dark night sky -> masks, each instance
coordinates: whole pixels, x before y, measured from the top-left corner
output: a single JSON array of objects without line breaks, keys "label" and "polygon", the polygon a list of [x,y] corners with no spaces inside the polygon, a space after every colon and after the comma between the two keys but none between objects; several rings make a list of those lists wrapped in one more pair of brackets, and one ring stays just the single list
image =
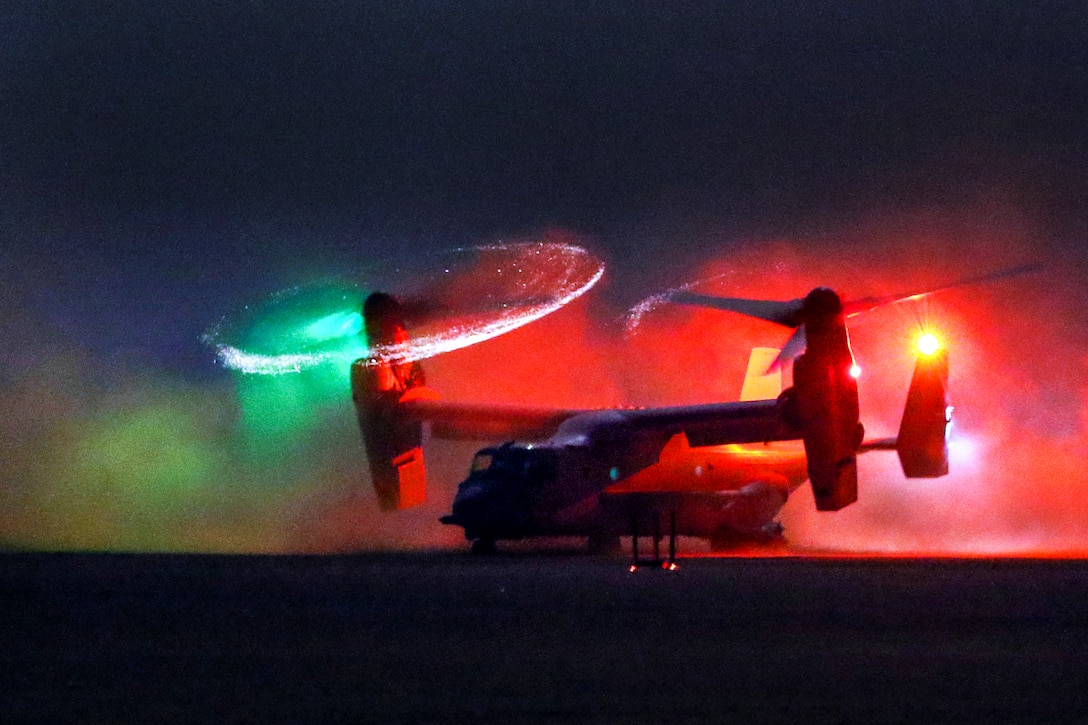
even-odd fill
[{"label": "dark night sky", "polygon": [[625,283],[637,283],[627,264],[663,251],[688,264],[708,252],[707,228],[753,234],[805,233],[868,209],[954,198],[995,181],[1064,215],[1083,201],[1088,110],[1088,13],[1076,2],[1010,8],[980,3],[559,3],[103,3],[74,7],[51,2],[10,4],[1,19],[5,41],[0,52],[0,179],[9,276],[22,277],[13,287],[82,343],[113,349],[140,329],[152,358],[201,365],[195,337],[204,320],[239,300],[321,266],[392,249],[446,247],[557,226],[591,236]]},{"label": "dark night sky", "polygon": [[[649,294],[740,259],[758,269],[762,239],[786,246],[777,277],[839,285],[870,274],[859,291],[879,294],[1035,259],[1065,276],[1036,283],[1032,309],[1008,300],[1001,325],[976,331],[994,369],[1019,392],[1001,399],[1002,416],[1067,431],[1084,427],[1087,327],[1083,286],[1088,250],[1088,11],[1082,3],[868,2],[259,2],[197,0],[188,2],[8,2],[0,12],[0,398],[11,465],[0,463],[0,498],[29,512],[18,531],[36,531],[44,514],[61,533],[77,514],[55,513],[53,481],[78,475],[38,468],[109,421],[135,420],[147,432],[148,400],[171,410],[163,439],[183,438],[196,451],[230,427],[192,412],[219,408],[229,381],[198,338],[211,322],[278,289],[381,259],[563,229],[577,236],[609,265],[588,315],[598,321]],[[43,534],[49,545],[112,546],[139,540],[125,522],[142,517],[118,504],[117,539]],[[964,354],[955,369],[981,387],[993,372]],[[101,496],[115,496],[118,458],[96,474]],[[327,474],[327,456],[312,445],[316,480]],[[289,549],[295,544],[261,534],[258,548]],[[74,433],[60,423],[69,405],[81,423]],[[281,499],[279,512],[295,527],[301,515]],[[205,488],[229,476],[217,469],[196,481]],[[99,505],[86,496],[69,500],[72,512]],[[214,548],[216,539],[182,540],[183,547]],[[1050,355],[1043,372],[1028,372],[1030,359]],[[767,286],[781,295],[786,283],[768,278]],[[196,421],[179,434],[177,421]]]}]

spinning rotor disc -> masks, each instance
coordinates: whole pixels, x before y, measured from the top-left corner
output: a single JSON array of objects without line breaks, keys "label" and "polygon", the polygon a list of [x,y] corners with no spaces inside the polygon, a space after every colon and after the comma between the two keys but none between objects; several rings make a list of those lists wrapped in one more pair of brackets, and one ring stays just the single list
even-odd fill
[{"label": "spinning rotor disc", "polygon": [[[581,247],[565,243],[533,242],[463,248],[426,257],[417,265],[385,271],[371,269],[282,290],[212,326],[202,339],[215,348],[217,358],[225,367],[253,374],[285,374],[328,363],[347,365],[359,357],[376,357],[398,363],[423,359],[481,342],[532,322],[560,308],[590,289],[603,276],[603,263]],[[367,343],[361,312],[363,302],[371,292],[381,289],[401,300],[411,340],[394,346],[378,346]]]}]

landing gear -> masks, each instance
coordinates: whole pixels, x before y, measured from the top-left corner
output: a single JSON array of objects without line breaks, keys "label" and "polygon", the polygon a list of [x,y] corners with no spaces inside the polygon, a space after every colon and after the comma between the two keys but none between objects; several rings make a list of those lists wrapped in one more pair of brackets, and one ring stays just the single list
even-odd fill
[{"label": "landing gear", "polygon": [[490,538],[479,538],[472,541],[471,548],[471,554],[475,556],[489,556],[496,554],[496,543],[494,539]]},{"label": "landing gear", "polygon": [[653,546],[653,557],[646,559],[639,556],[638,540],[639,534],[637,513],[631,517],[632,537],[632,563],[628,569],[633,573],[644,567],[658,568],[668,571],[675,571],[678,567],[676,560],[676,511],[671,512],[669,518],[669,542],[668,557],[662,558],[660,554],[660,545],[661,539],[658,514],[655,510],[653,514],[652,536]]}]

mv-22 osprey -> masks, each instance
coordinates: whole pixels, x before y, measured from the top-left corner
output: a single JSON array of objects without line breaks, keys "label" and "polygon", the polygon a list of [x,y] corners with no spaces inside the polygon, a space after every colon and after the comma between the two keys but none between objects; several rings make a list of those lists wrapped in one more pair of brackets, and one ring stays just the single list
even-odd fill
[{"label": "mv-22 osprey", "polygon": [[[674,567],[676,535],[708,538],[716,548],[748,540],[765,541],[777,538],[781,528],[774,520],[791,492],[809,479],[818,511],[836,511],[857,501],[857,455],[870,449],[895,449],[907,477],[940,477],[948,472],[947,436],[951,411],[947,398],[948,363],[945,350],[936,345],[919,352],[897,438],[866,441],[860,417],[856,368],[845,322],[849,316],[905,297],[870,298],[844,304],[833,290],[818,287],[803,298],[782,303],[675,293],[672,301],[742,313],[796,329],[781,351],[757,348],[751,355],[741,401],[657,408],[577,410],[485,406],[443,402],[425,385],[421,365],[397,355],[409,343],[403,312],[397,300],[383,292],[370,295],[364,305],[365,330],[373,353],[352,364],[352,391],[378,501],[383,510],[403,509],[421,503],[426,495],[421,426],[429,422],[433,438],[506,440],[478,451],[443,523],[462,527],[474,553],[493,552],[496,540],[543,536],[585,536],[594,549],[618,548],[620,535],[631,535],[638,563],[638,534],[654,534],[655,562]],[[781,366],[793,361],[793,385],[781,392]],[[657,553],[661,532],[669,536],[669,556],[663,559]]]}]

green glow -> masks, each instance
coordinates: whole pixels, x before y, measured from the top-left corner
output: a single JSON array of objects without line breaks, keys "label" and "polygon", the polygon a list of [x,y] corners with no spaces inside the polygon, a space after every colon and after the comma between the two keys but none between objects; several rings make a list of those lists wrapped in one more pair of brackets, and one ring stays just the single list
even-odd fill
[{"label": "green glow", "polygon": [[198,404],[188,394],[179,396],[134,388],[126,391],[125,399],[95,412],[83,412],[77,407],[52,426],[49,435],[35,443],[27,474],[37,483],[23,502],[22,535],[31,544],[48,548],[72,548],[158,550],[176,548],[192,534],[194,523],[223,502],[223,482],[229,479],[230,447],[222,442],[226,431],[215,417],[216,410]]},{"label": "green glow", "polygon": [[227,340],[251,353],[270,356],[296,354],[323,356],[365,348],[361,308],[368,292],[348,283],[330,283],[317,286],[298,288],[281,294],[236,320],[232,330],[224,336]]},{"label": "green glow", "polygon": [[[0,477],[12,482],[0,491],[0,543],[50,549],[262,551],[295,547],[296,528],[316,497],[366,478],[345,372],[331,366],[296,376],[237,376],[233,386],[193,387],[160,378],[141,380],[110,391],[107,399],[60,394],[43,383],[41,403],[22,418],[28,435],[20,441],[8,436],[0,438]],[[266,383],[296,380],[289,388]],[[80,378],[81,387],[100,390]]]},{"label": "green glow", "polygon": [[363,321],[361,313],[357,310],[346,310],[332,313],[313,322],[306,327],[304,331],[305,336],[315,341],[325,341],[357,335],[363,331]]},{"label": "green glow", "polygon": [[332,361],[306,368],[294,374],[280,375],[254,375],[239,373],[235,375],[237,396],[241,409],[242,437],[250,454],[264,458],[281,459],[305,452],[332,414],[353,415],[350,393],[350,362],[364,354],[366,347],[363,335],[341,338],[339,346],[327,348],[338,353]]},{"label": "green glow", "polygon": [[284,471],[293,467],[293,459],[312,456],[313,448],[331,419],[340,416],[353,421],[354,414],[350,396],[350,364],[368,352],[361,310],[367,291],[348,281],[334,280],[283,291],[234,319],[230,327],[217,333],[219,340],[236,346],[255,356],[299,358],[304,364],[275,364],[257,374],[236,373],[235,388],[240,411],[239,436],[243,454],[254,464],[272,463]]},{"label": "green glow", "polygon": [[213,453],[212,441],[202,440],[200,421],[184,412],[164,404],[117,411],[107,419],[100,420],[82,443],[78,455],[79,480],[107,483],[117,494],[138,502],[151,509],[177,505],[211,480],[214,472],[221,462]]},{"label": "green glow", "polygon": [[270,297],[267,301],[213,327],[204,337],[205,341],[217,347],[217,353],[226,367],[246,373],[269,375],[293,374],[310,367],[326,364],[350,365],[353,360],[364,355],[367,349],[361,309],[367,291],[349,282],[339,280],[285,290]]},{"label": "green glow", "polygon": [[350,393],[350,369],[347,365],[326,364],[312,367],[290,375],[257,375],[237,374],[236,389],[241,411],[241,436],[248,456],[266,461],[286,461],[298,455],[311,456],[314,443],[333,416],[354,416]]},{"label": "green glow", "polygon": [[248,454],[266,461],[286,461],[296,455],[309,455],[315,440],[332,416],[354,416],[350,393],[350,363],[365,354],[367,347],[360,313],[336,312],[304,325],[286,326],[277,331],[270,328],[266,334],[280,339],[296,337],[301,329],[303,335],[310,335],[313,330],[344,332],[323,338],[318,349],[328,356],[325,362],[307,367],[292,374],[266,375],[236,374],[236,389],[241,411],[241,434]]}]

